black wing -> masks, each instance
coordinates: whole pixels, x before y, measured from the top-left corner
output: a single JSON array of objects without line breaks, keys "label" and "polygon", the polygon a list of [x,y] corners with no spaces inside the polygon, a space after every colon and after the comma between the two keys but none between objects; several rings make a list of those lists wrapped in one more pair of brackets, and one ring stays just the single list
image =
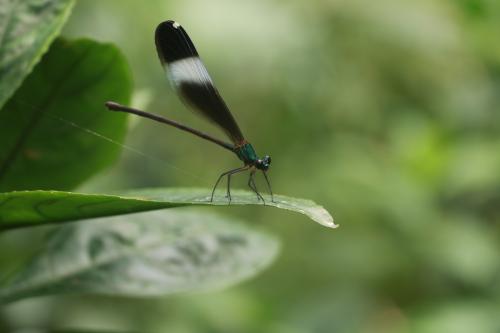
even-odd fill
[{"label": "black wing", "polygon": [[195,110],[222,128],[229,138],[237,145],[244,141],[242,133],[233,117],[214,84],[200,58],[191,40],[185,31],[177,22],[171,21],[166,21],[159,24],[155,33],[155,39],[158,55],[162,64],[167,72],[171,82],[184,101]]}]

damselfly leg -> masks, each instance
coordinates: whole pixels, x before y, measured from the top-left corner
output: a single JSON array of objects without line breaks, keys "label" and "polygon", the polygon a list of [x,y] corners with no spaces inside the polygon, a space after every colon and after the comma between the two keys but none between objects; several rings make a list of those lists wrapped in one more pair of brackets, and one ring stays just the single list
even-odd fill
[{"label": "damselfly leg", "polygon": [[230,170],[221,174],[215,184],[212,191],[211,200],[209,201],[213,202],[213,199],[215,191],[218,185],[223,177],[226,176],[228,177],[227,188],[227,192],[226,196],[229,200],[229,204],[231,202],[230,187],[230,183],[231,175],[247,170],[250,166],[247,165],[242,167]]}]

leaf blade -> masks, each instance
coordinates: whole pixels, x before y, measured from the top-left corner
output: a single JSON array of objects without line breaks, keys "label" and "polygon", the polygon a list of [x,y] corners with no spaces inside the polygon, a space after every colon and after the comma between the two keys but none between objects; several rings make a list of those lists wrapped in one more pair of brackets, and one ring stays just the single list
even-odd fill
[{"label": "leaf blade", "polygon": [[[123,214],[174,207],[201,205],[228,205],[227,198],[214,196],[214,202],[210,202],[210,190],[197,188],[157,188],[155,189],[144,189],[125,192],[123,195],[84,194],[80,193],[56,191],[19,191],[4,193],[0,193],[0,230],[76,220],[86,218]],[[306,215],[314,221],[329,228],[337,227],[329,213],[322,207],[309,200],[292,198],[275,194],[275,203],[271,202],[268,197],[266,205],[297,212]],[[234,190],[231,205],[262,205],[251,192]]]},{"label": "leaf blade", "polygon": [[169,211],[165,212],[152,212],[105,218],[65,225],[54,232],[49,238],[45,249],[0,289],[0,300],[5,303],[29,297],[67,293],[93,293],[118,296],[141,297],[158,297],[180,292],[219,289],[250,278],[268,266],[277,255],[279,247],[277,240],[268,234],[250,229],[241,224],[214,214]]},{"label": "leaf blade", "polygon": [[127,63],[118,49],[111,45],[84,39],[72,41],[58,39],[13,97],[0,111],[0,191],[31,189],[52,189],[67,190],[77,186],[93,174],[114,162],[121,150],[118,145],[112,144],[93,134],[97,133],[117,142],[123,141],[126,133],[126,115],[108,113],[101,102],[109,98],[128,101],[132,89],[131,76]]},{"label": "leaf blade", "polygon": [[76,0],[46,0],[42,1],[7,1],[0,9],[0,109],[17,89],[46,51],[51,43],[58,34],[69,16]]}]

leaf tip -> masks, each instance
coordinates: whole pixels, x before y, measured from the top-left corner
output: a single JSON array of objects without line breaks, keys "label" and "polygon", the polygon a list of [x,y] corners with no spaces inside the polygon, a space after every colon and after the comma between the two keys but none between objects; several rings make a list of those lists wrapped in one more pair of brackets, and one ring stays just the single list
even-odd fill
[{"label": "leaf tip", "polygon": [[324,226],[329,228],[334,229],[338,228],[340,225],[335,223],[334,219],[333,218],[328,211],[324,210],[324,216],[323,216],[319,219],[316,221],[318,222]]}]

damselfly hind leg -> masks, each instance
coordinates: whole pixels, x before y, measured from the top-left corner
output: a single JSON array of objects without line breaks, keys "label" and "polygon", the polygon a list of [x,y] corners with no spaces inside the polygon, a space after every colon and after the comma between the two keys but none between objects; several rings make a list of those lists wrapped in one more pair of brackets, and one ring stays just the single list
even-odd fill
[{"label": "damselfly hind leg", "polygon": [[230,187],[230,178],[233,174],[247,170],[250,167],[246,166],[230,170],[221,174],[217,180],[213,188],[211,196],[210,202],[213,202],[213,199],[215,191],[218,185],[223,177],[228,176],[228,180],[226,197],[229,199],[229,203],[231,202]]}]

